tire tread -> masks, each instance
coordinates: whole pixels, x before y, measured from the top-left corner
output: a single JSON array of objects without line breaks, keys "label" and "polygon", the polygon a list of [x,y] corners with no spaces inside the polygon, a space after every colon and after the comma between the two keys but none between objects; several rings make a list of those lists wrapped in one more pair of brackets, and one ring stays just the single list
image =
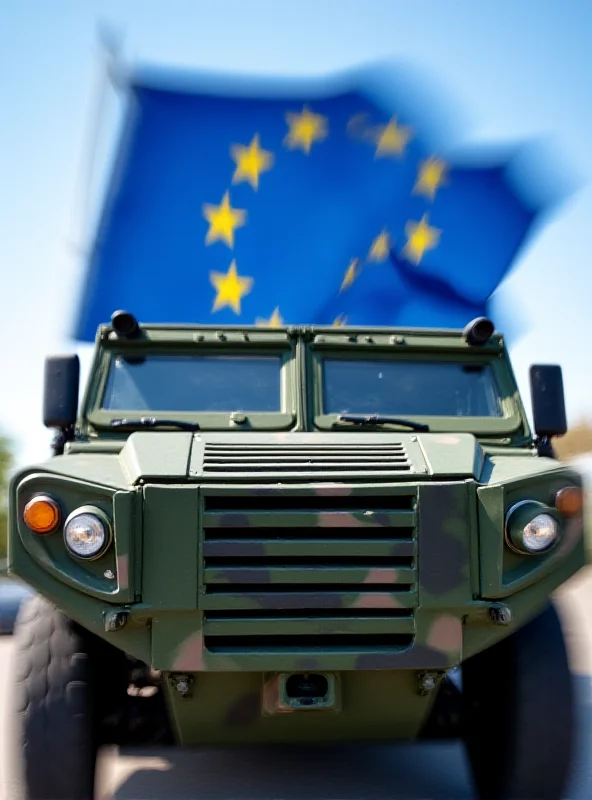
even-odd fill
[{"label": "tire tread", "polygon": [[72,621],[41,596],[35,596],[22,604],[16,623],[14,637],[15,648],[12,744],[16,751],[11,759],[15,762],[14,788],[18,796],[32,800],[92,800],[94,793],[96,741],[92,709],[92,667],[85,638]]}]

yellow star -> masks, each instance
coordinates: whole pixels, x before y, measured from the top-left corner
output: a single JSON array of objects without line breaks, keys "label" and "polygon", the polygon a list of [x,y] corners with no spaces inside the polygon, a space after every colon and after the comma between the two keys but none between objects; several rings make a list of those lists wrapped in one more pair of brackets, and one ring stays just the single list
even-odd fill
[{"label": "yellow star", "polygon": [[242,277],[237,274],[236,265],[234,259],[230,266],[228,273],[210,272],[210,281],[216,290],[217,294],[212,309],[212,313],[226,306],[230,306],[237,315],[241,313],[241,301],[242,297],[249,293],[254,282],[252,278],[248,277]]},{"label": "yellow star", "polygon": [[334,321],[332,325],[332,327],[341,327],[346,325],[347,323],[347,316],[343,314],[340,314]]},{"label": "yellow star", "polygon": [[324,140],[328,136],[327,118],[321,115],[313,113],[304,106],[301,113],[288,112],[286,115],[286,120],[289,127],[289,131],[283,142],[291,149],[302,149],[306,154],[310,153],[312,142]]},{"label": "yellow star", "polygon": [[377,142],[376,156],[401,155],[404,151],[407,144],[411,138],[411,128],[398,125],[394,116],[386,126],[380,126]]},{"label": "yellow star", "polygon": [[426,250],[433,249],[438,245],[441,231],[428,225],[427,218],[427,213],[422,218],[420,222],[409,221],[404,229],[408,239],[403,252],[412,263],[419,264]]},{"label": "yellow star", "polygon": [[256,325],[262,327],[267,327],[271,328],[283,326],[284,322],[281,316],[279,311],[279,307],[276,307],[273,312],[269,319],[257,318],[256,321]]},{"label": "yellow star", "polygon": [[445,173],[447,166],[445,162],[436,158],[432,157],[420,163],[417,180],[413,190],[417,194],[423,194],[432,200],[435,198],[435,193],[440,186],[445,185]]},{"label": "yellow star", "polygon": [[369,261],[382,262],[388,259],[391,247],[390,237],[387,231],[383,230],[375,239],[372,244],[367,258]]},{"label": "yellow star", "polygon": [[234,144],[231,148],[231,155],[237,166],[232,179],[233,184],[239,183],[245,181],[249,182],[253,188],[257,191],[259,183],[259,177],[261,172],[267,171],[271,168],[274,158],[273,153],[260,149],[259,144],[259,134],[256,134],[248,146]]},{"label": "yellow star", "polygon": [[351,286],[359,274],[361,269],[360,259],[354,257],[351,261],[347,269],[342,283],[340,288],[340,292],[347,288]]},{"label": "yellow star", "polygon": [[206,245],[219,240],[223,240],[231,249],[234,245],[234,229],[245,225],[246,211],[232,208],[230,204],[229,192],[226,192],[219,206],[204,204],[203,209],[203,215],[210,225],[205,241]]}]

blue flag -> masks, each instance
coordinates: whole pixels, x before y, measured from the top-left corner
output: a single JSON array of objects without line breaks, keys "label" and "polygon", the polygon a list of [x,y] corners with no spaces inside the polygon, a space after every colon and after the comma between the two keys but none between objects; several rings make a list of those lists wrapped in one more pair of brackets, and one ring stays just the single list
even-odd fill
[{"label": "blue flag", "polygon": [[295,81],[248,85],[195,81],[189,85],[133,79],[127,87],[127,119],[83,287],[74,337],[81,341],[94,341],[97,327],[122,307],[142,321],[155,323],[385,325],[459,327],[487,310],[490,297],[507,272],[543,206],[533,189],[518,179],[512,155],[466,164],[455,162],[434,146],[438,123],[430,120],[420,102],[381,93],[363,74],[335,84],[323,83],[314,90]]}]

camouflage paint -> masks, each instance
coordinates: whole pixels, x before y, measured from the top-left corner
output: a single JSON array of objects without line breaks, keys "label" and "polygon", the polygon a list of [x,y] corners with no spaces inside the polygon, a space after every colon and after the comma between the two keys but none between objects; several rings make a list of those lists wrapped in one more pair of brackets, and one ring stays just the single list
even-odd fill
[{"label": "camouflage paint", "polygon": [[[371,346],[360,339],[367,331],[308,330],[231,332],[222,340],[214,329],[149,327],[138,349],[242,347],[283,347],[286,357],[296,353],[302,368],[286,371],[289,403],[282,415],[252,416],[248,432],[235,431],[229,419],[201,414],[199,434],[178,431],[116,432],[102,428],[106,412],[97,408],[105,362],[119,345],[103,330],[82,411],[79,440],[68,445],[64,454],[17,473],[11,481],[9,503],[9,568],[94,633],[169,675],[185,673],[193,679],[190,697],[182,697],[168,681],[166,692],[181,744],[407,739],[416,736],[434,699],[417,691],[418,671],[429,670],[437,674],[510,634],[541,609],[551,593],[584,565],[583,519],[563,520],[563,539],[548,556],[520,556],[505,546],[503,532],[506,509],[525,498],[551,505],[558,488],[582,483],[579,475],[556,461],[537,456],[501,337],[496,337],[483,348],[469,348],[455,331],[401,332],[406,353],[418,358],[489,358],[494,363],[507,414],[500,420],[431,419],[429,434],[382,428],[373,431],[336,427],[318,412],[318,383],[313,377],[323,348],[369,358],[375,351],[398,353],[391,332],[373,331]],[[37,538],[22,522],[23,505],[38,491],[57,496],[64,516],[81,505],[95,504],[113,520],[114,543],[103,557],[87,564],[70,558],[63,547],[61,526],[51,535]],[[280,701],[279,672],[331,671],[337,678],[339,701],[334,710],[293,711]],[[105,631],[105,614],[112,609],[128,611],[128,624],[116,631]],[[502,599],[513,615],[509,626],[494,625],[488,611]]]},{"label": "camouflage paint", "polygon": [[364,743],[412,739],[417,736],[433,702],[433,695],[423,696],[418,693],[416,673],[408,670],[390,672],[363,671],[344,673],[340,676],[342,702],[337,711],[323,710],[305,712],[275,711],[273,699],[274,674],[251,672],[235,672],[232,676],[222,673],[199,673],[195,678],[190,697],[184,698],[167,686],[167,696],[177,727],[179,742],[182,746],[203,745],[238,745],[260,743],[274,744],[287,743]]}]

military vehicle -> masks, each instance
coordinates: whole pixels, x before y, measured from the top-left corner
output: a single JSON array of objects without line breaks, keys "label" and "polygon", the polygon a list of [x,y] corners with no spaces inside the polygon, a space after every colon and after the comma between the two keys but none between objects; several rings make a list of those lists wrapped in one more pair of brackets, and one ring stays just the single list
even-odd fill
[{"label": "military vehicle", "polygon": [[180,746],[394,742],[447,736],[464,740],[478,798],[560,800],[566,782],[573,744],[573,688],[561,626],[551,594],[584,565],[582,479],[553,456],[552,438],[567,431],[561,368],[552,364],[531,366],[532,433],[502,336],[488,319],[479,317],[462,330],[289,326],[274,328],[139,324],[133,314],[121,311],[99,329],[85,394],[79,405],[80,368],[77,355],[47,357],[45,372],[44,423],[56,431],[51,458],[16,473],[10,486],[9,568],[38,594],[24,605],[16,625],[12,733],[13,784],[29,799],[92,798],[97,749],[104,743],[155,743]]}]

